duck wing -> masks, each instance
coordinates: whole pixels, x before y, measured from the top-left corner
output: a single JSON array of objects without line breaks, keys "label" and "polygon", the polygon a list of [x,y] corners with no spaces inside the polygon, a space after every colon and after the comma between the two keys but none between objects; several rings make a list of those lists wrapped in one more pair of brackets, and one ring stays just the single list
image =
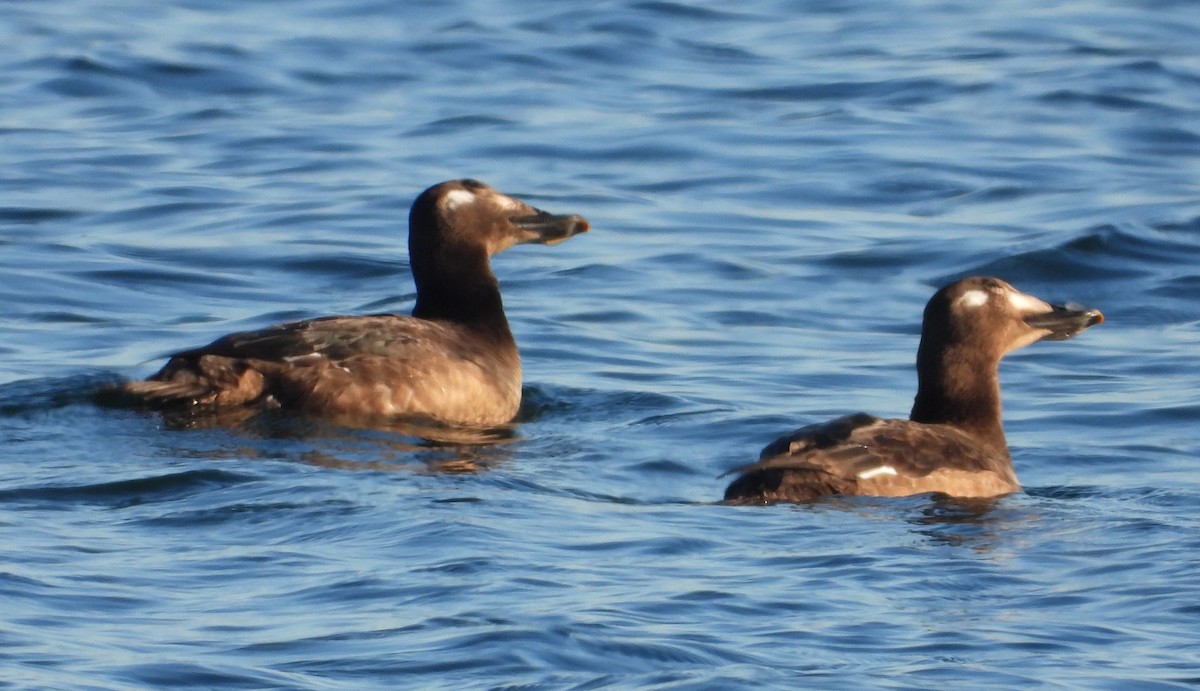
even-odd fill
[{"label": "duck wing", "polygon": [[436,351],[431,344],[456,343],[438,332],[453,328],[447,325],[400,315],[386,315],[328,317],[280,324],[262,329],[229,334],[201,347],[175,353],[159,372],[145,381],[124,384],[124,392],[154,406],[186,405],[245,406],[265,407],[279,403],[270,399],[277,394],[293,396],[312,390],[321,379],[342,378],[353,369],[376,377],[384,364],[393,373],[422,362],[439,363],[456,354]]},{"label": "duck wing", "polygon": [[994,496],[1018,489],[1009,457],[979,443],[974,437],[950,425],[927,425],[904,420],[886,420],[861,413],[798,429],[765,446],[757,462],[729,471],[739,476],[726,489],[725,500],[746,503],[802,502],[833,494],[852,495],[902,496],[927,492],[942,492],[956,496]]},{"label": "duck wing", "polygon": [[414,342],[436,325],[432,322],[417,320],[405,315],[382,314],[366,316],[335,316],[285,323],[258,330],[232,333],[222,337],[205,346],[173,354],[172,359],[190,360],[206,355],[243,359],[270,361],[284,361],[320,356],[339,363],[356,355],[371,354],[385,356],[394,354]]}]

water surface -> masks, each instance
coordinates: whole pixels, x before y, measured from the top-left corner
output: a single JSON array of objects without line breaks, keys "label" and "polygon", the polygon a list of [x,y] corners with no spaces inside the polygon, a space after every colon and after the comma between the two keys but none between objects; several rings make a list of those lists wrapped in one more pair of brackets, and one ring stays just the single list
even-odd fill
[{"label": "water surface", "polygon": [[[4,3],[0,90],[0,679],[11,688],[1052,688],[1143,689],[1200,687],[1200,492],[1196,358],[1200,340],[1200,18],[1189,1],[1081,2],[614,2],[393,4],[312,0],[276,5],[203,0],[192,2]],[[517,247],[494,261],[526,368],[525,405],[513,438],[486,445],[437,444],[409,435],[269,416],[236,428],[172,426],[153,415],[93,406],[89,388],[154,371],[165,353],[285,319],[410,309],[414,295],[404,249],[408,203],[432,182],[472,175],[545,209],[586,215],[594,231],[555,248]],[[903,417],[912,401],[918,321],[926,298],[952,277],[995,274],[1038,296],[1099,307],[1108,321],[1071,342],[1035,344],[1002,365],[1008,437],[1025,492],[982,504],[933,498],[831,500],[810,506],[723,507],[721,474],[789,428],[858,410]]]}]

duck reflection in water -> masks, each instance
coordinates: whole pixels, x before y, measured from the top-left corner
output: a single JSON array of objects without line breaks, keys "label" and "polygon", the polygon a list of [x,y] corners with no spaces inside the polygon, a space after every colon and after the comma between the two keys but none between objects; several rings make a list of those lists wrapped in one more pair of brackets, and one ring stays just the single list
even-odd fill
[{"label": "duck reflection in water", "polygon": [[[162,413],[163,424],[169,429],[199,431],[236,429],[236,434],[214,436],[216,445],[200,452],[204,458],[245,460],[286,461],[342,470],[446,474],[465,474],[488,471],[507,462],[511,456],[510,445],[521,439],[514,424],[487,428],[467,428],[450,426],[427,420],[400,420],[376,421],[369,428],[346,421],[297,414],[284,410],[269,410],[243,416],[235,420],[167,411]],[[171,447],[171,454],[182,453],[177,447]]]}]

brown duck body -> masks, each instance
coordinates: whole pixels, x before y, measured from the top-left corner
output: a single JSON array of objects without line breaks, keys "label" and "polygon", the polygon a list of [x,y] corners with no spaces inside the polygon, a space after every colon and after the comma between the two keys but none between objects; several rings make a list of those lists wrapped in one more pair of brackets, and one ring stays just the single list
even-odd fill
[{"label": "brown duck body", "polygon": [[905,496],[929,492],[940,492],[959,497],[990,497],[1018,491],[1019,487],[1007,449],[996,449],[951,424],[926,425],[905,420],[885,420],[861,413],[800,429],[777,440],[763,450],[760,462],[737,470],[741,474],[726,490],[726,499],[739,503],[807,502],[829,495]]},{"label": "brown duck body", "polygon": [[202,348],[176,354],[151,380],[127,384],[127,391],[140,394],[147,402],[207,407],[288,408],[307,413],[340,418],[415,416],[474,426],[499,425],[515,417],[521,398],[521,363],[512,333],[484,330],[449,322],[421,320],[400,314],[353,317],[333,317],[283,324],[259,331],[230,334]]},{"label": "brown duck body", "polygon": [[1020,292],[998,279],[977,277],[961,280],[939,290],[926,307],[917,364],[919,388],[909,420],[885,420],[861,413],[805,427],[777,439],[762,450],[759,462],[733,470],[739,476],[726,488],[725,500],[732,503],[804,502],[835,494],[848,495],[899,496],[935,492],[961,497],[992,497],[1020,489],[1003,432],[998,367],[1003,354],[1037,341],[1067,339],[1104,319],[1098,311],[1057,307]]},{"label": "brown duck body", "polygon": [[514,244],[529,242],[553,244],[589,228],[579,216],[553,216],[522,203],[471,179],[436,184],[416,199],[410,217],[410,259],[417,288],[417,302],[412,315],[337,316],[289,323],[225,336],[207,346],[174,354],[160,371],[145,381],[124,384],[124,392],[153,407],[213,410],[283,408],[340,419],[418,417],[454,425],[493,426],[510,421],[519,410],[522,378],[520,356],[504,313],[498,284],[488,265],[490,256]]}]

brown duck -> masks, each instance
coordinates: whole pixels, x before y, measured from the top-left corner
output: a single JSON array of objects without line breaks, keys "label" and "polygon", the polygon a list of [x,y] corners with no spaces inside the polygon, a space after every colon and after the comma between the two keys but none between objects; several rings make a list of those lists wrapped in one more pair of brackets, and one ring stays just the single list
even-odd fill
[{"label": "brown duck", "polygon": [[945,286],[932,297],[925,310],[917,360],[918,390],[909,420],[886,420],[861,413],[805,427],[779,438],[763,449],[758,462],[729,471],[738,475],[725,492],[727,503],[751,504],[810,501],[828,495],[905,496],[933,491],[959,497],[991,497],[1019,490],[1002,426],[998,365],[1004,354],[1040,340],[1065,340],[1104,320],[1100,311],[1056,306],[1024,293],[996,278],[972,277]]},{"label": "brown duck", "polygon": [[424,191],[413,203],[409,219],[409,258],[418,295],[412,315],[335,316],[281,324],[259,330],[229,334],[203,347],[175,353],[161,370],[147,380],[123,384],[123,393],[150,407],[215,410],[284,408],[334,418],[413,418],[460,426],[485,427],[503,424],[516,417],[521,397],[522,374],[519,353],[503,309],[498,282],[490,268],[490,256],[521,243],[555,244],[589,229],[581,216],[548,214],[471,179],[442,182]]}]

